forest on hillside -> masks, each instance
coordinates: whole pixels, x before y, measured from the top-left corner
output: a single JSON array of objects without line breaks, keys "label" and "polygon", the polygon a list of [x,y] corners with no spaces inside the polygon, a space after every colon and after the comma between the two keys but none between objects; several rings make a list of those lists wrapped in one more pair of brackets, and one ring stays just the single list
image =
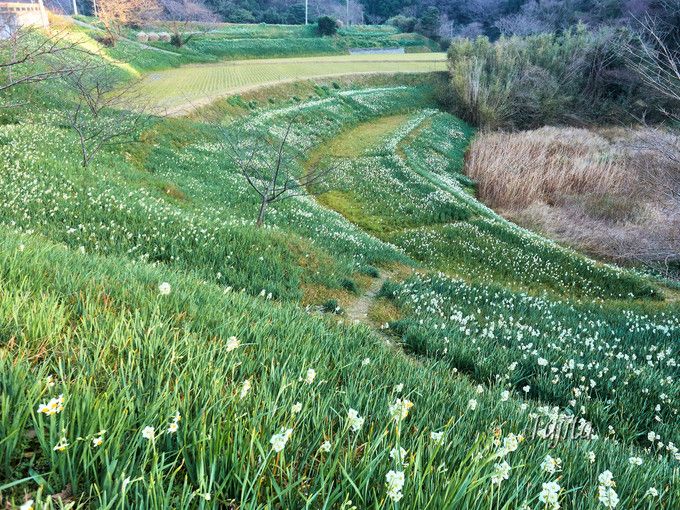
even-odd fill
[{"label": "forest on hillside", "polygon": [[[670,30],[680,31],[680,0],[308,0],[308,17],[311,22],[325,15],[331,15],[344,22],[354,24],[368,23],[372,24],[391,23],[408,32],[417,31],[435,38],[451,39],[458,36],[471,37],[482,35],[495,39],[502,35],[526,35],[563,30],[580,22],[592,27],[606,25],[622,27],[646,15],[653,16],[675,11],[675,17],[664,18]],[[161,0],[167,11],[175,13],[180,6],[202,4],[213,13],[216,19],[229,22],[303,24],[305,20],[305,0]],[[72,12],[72,0],[46,0],[49,6],[65,12]],[[86,14],[92,13],[96,0],[77,0],[79,11]]]}]

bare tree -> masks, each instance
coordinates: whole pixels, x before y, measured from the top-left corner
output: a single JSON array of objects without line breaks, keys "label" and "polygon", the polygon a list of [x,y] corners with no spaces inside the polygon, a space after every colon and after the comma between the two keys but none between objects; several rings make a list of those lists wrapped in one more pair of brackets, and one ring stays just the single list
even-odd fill
[{"label": "bare tree", "polygon": [[41,30],[35,27],[19,27],[7,25],[5,37],[0,37],[0,107],[14,106],[12,102],[3,101],[2,97],[11,89],[19,85],[36,83],[66,75],[78,71],[87,65],[87,57],[92,55],[80,45],[80,41],[75,40],[64,31],[49,32]]},{"label": "bare tree", "polygon": [[87,167],[93,159],[104,147],[135,142],[139,132],[151,119],[150,111],[144,106],[143,97],[138,88],[138,82],[132,81],[120,85],[116,79],[115,70],[110,66],[105,64],[95,68],[85,69],[62,76],[67,89],[73,92],[75,97],[75,106],[61,108],[63,118],[78,136],[82,167]]},{"label": "bare tree", "polygon": [[198,25],[193,27],[193,31],[188,29],[191,24],[218,22],[218,18],[201,0],[160,0],[160,4],[164,12],[164,18],[168,20],[164,24],[171,35],[171,43],[178,48],[183,46],[199,33],[204,33],[207,29]]},{"label": "bare tree", "polygon": [[[638,21],[641,32],[634,42],[627,46],[627,58],[629,67],[638,74],[643,83],[671,102],[676,107],[671,111],[663,111],[666,115],[676,120],[680,120],[680,74],[680,51],[672,48],[670,44],[663,35],[656,22],[652,17],[648,16]],[[680,40],[674,47],[680,47]]]},{"label": "bare tree", "polygon": [[114,45],[120,38],[123,25],[140,24],[151,16],[159,12],[159,5],[157,0],[98,0],[97,5],[97,14],[103,25],[107,35],[107,43]]},{"label": "bare tree", "polygon": [[295,177],[291,171],[294,164],[294,156],[289,146],[289,140],[297,118],[293,117],[288,123],[281,139],[277,142],[271,135],[263,136],[253,133],[247,133],[239,139],[226,135],[227,145],[232,161],[238,168],[250,186],[258,194],[260,204],[256,224],[259,228],[264,224],[267,211],[271,203],[293,197],[314,194],[316,185],[320,184],[335,170],[335,166],[319,163],[312,167],[307,169],[301,177]]}]

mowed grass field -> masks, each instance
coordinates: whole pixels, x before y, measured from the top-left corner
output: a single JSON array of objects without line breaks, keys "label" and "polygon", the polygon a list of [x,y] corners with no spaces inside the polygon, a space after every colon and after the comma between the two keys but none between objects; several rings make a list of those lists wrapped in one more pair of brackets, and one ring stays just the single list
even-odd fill
[{"label": "mowed grass field", "polygon": [[218,98],[266,85],[303,79],[371,73],[407,73],[444,71],[446,67],[445,53],[426,53],[425,54],[359,55],[233,61],[211,64],[202,64],[170,69],[149,74],[142,83],[142,93],[153,105],[166,110],[170,114],[181,114],[195,107],[207,104]]}]

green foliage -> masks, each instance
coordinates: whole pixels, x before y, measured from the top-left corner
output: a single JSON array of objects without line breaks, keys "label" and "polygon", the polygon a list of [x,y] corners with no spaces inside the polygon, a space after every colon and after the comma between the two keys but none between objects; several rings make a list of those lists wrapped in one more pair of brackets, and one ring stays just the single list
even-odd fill
[{"label": "green foliage", "polygon": [[321,306],[323,312],[327,313],[338,314],[338,315],[342,314],[342,311],[337,300],[335,299],[330,299],[325,301]]},{"label": "green foliage", "polygon": [[381,275],[380,274],[378,269],[372,266],[368,265],[364,265],[359,268],[360,273],[373,278],[377,278]]},{"label": "green foliage", "polygon": [[439,32],[441,24],[439,11],[436,7],[432,6],[425,10],[422,17],[416,25],[415,30],[429,38],[435,39],[439,39]]},{"label": "green foliage", "polygon": [[413,17],[409,17],[402,15],[398,15],[393,17],[392,17],[386,21],[386,24],[393,26],[401,32],[406,33],[412,33],[415,28],[417,20]]},{"label": "green foliage", "polygon": [[[628,466],[629,449],[599,440],[565,442],[552,449],[549,441],[528,438],[507,459],[512,463],[511,482],[492,488],[489,480],[497,454],[489,424],[502,424],[502,434],[530,432],[532,424],[527,412],[540,412],[531,403],[525,412],[516,402],[499,400],[500,387],[479,394],[467,378],[452,376],[447,366],[424,359],[415,365],[363,329],[341,326],[311,317],[294,306],[273,307],[263,300],[228,292],[181,272],[106,257],[86,256],[51,243],[18,237],[3,230],[0,234],[0,283],[7,291],[0,294],[0,387],[3,392],[0,417],[0,476],[3,499],[19,503],[27,491],[45,509],[59,506],[44,494],[56,494],[68,486],[76,501],[89,508],[132,507],[222,508],[235,499],[241,508],[259,508],[271,501],[285,508],[300,508],[319,499],[342,502],[349,496],[360,507],[392,508],[383,491],[386,472],[403,468],[407,474],[401,507],[486,508],[498,500],[514,505],[535,500],[540,482],[548,477],[539,467],[547,452],[564,459],[560,485],[582,489],[562,495],[564,505],[596,508],[597,475],[606,468],[614,472],[622,502],[638,501],[650,485],[658,488],[668,509],[679,501],[672,487],[678,479],[667,462],[648,458],[643,469]],[[402,425],[391,418],[388,407],[399,396],[415,403]],[[63,394],[63,411],[51,417],[36,412],[40,404]],[[269,440],[284,427],[293,430],[281,454],[273,451]],[[366,422],[357,433],[349,429],[348,409],[356,409]],[[394,447],[406,449],[409,468],[400,467],[388,455]],[[159,283],[168,281],[172,287],[169,295],[158,295]],[[592,466],[582,459],[592,449],[598,462]],[[154,440],[144,439],[142,430],[154,426]],[[305,382],[308,368],[317,371],[311,385]],[[62,452],[53,449],[63,437],[68,444]],[[431,432],[443,432],[440,444],[430,437]],[[467,407],[470,398],[479,402],[474,412]],[[179,412],[177,432],[168,432]],[[319,450],[326,439],[331,443],[329,452]],[[298,401],[303,405],[299,413],[290,411]],[[305,490],[296,490],[304,478]]]},{"label": "green foliage", "polygon": [[354,294],[358,294],[359,289],[355,281],[351,279],[344,279],[341,283],[341,287],[345,290],[350,292]]},{"label": "green foliage", "polygon": [[337,21],[333,18],[329,16],[321,16],[317,21],[317,27],[318,33],[322,36],[332,36],[336,34],[338,28]]},{"label": "green foliage", "polygon": [[612,83],[609,78],[612,73],[626,74],[618,49],[626,44],[628,36],[623,32],[607,29],[591,32],[581,25],[559,35],[544,34],[527,37],[502,38],[494,44],[484,37],[474,40],[456,39],[448,50],[454,111],[472,124],[489,128],[527,128],[576,118],[585,121],[600,121],[620,108],[631,108],[639,98],[631,94],[631,90],[620,86],[621,80]]}]

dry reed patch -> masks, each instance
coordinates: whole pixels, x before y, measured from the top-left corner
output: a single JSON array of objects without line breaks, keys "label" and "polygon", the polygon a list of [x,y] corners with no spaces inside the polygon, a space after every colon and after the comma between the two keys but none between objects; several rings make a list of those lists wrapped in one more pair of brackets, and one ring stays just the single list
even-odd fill
[{"label": "dry reed patch", "polygon": [[478,183],[479,196],[486,203],[520,224],[595,255],[619,261],[651,264],[669,274],[680,271],[680,136],[657,129],[629,129],[617,128],[595,131],[582,129],[546,127],[540,129],[516,133],[490,133],[480,135],[472,144],[466,163],[467,174]]},{"label": "dry reed patch", "polygon": [[478,191],[481,199],[491,206],[506,209],[523,208],[534,202],[541,201],[551,204],[564,195],[591,193],[600,195],[621,193],[635,185],[621,156],[615,153],[610,142],[600,135],[584,129],[546,127],[536,130],[517,133],[492,133],[479,136],[472,144],[466,164],[467,175],[479,183]]}]

